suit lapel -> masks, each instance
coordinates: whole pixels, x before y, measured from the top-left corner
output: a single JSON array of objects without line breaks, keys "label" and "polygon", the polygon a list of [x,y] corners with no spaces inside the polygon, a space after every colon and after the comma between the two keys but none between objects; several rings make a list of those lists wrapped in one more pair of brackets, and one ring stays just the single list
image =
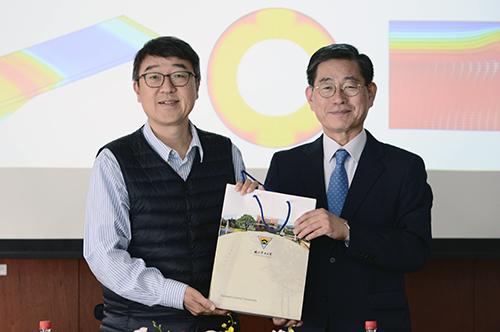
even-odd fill
[{"label": "suit lapel", "polygon": [[309,197],[316,197],[317,201],[317,208],[322,207],[328,209],[327,206],[326,191],[325,187],[323,157],[323,135],[310,144],[305,147],[303,151],[305,155],[303,159],[300,162],[300,171],[303,181],[305,187],[305,191]]},{"label": "suit lapel", "polygon": [[[316,141],[306,146],[303,151],[304,155],[300,162],[300,174],[303,180],[305,196],[316,198],[316,208],[323,208],[328,210],[325,185],[324,170],[324,165],[323,160],[324,156],[323,141],[323,136],[320,136]],[[316,253],[325,259],[326,259],[329,252],[337,245],[338,241],[334,241],[325,235],[311,241],[310,251]]]},{"label": "suit lapel", "polygon": [[384,155],[381,143],[376,140],[367,130],[367,140],[352,182],[347,195],[341,215],[342,218],[349,220],[353,217],[362,202],[372,187],[375,182],[383,171],[385,166],[379,161]]}]

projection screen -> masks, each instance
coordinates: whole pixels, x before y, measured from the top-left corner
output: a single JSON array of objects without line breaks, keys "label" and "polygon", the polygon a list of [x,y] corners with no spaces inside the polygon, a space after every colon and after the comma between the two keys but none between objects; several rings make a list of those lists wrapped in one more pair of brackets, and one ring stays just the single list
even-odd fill
[{"label": "projection screen", "polygon": [[328,43],[351,43],[370,56],[374,64],[378,94],[364,126],[377,138],[419,154],[425,161],[435,198],[433,212],[433,237],[445,239],[500,239],[500,208],[498,190],[500,183],[500,2],[491,0],[351,1],[256,1],[237,3],[230,1],[85,1],[27,0],[4,3],[0,12],[0,177],[0,239],[82,239],[87,188],[96,151],[107,142],[136,130],[146,119],[132,89],[132,59],[147,40],[160,35],[173,35],[187,41],[200,54],[202,75],[200,94],[190,118],[198,127],[228,136],[242,150],[248,171],[263,181],[273,152],[313,140],[321,134],[320,126],[305,100],[306,68],[310,54]]}]

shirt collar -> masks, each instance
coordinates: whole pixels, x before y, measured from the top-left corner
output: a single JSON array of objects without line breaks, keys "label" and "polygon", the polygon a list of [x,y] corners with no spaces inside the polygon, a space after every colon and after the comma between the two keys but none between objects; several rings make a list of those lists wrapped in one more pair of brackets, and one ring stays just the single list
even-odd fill
[{"label": "shirt collar", "polygon": [[346,144],[347,145],[342,146],[332,139],[325,134],[323,134],[323,138],[324,158],[328,160],[328,163],[332,159],[335,153],[338,149],[342,149],[346,150],[356,163],[358,163],[365,145],[367,139],[367,135],[365,130],[363,129],[357,136]]},{"label": "shirt collar", "polygon": [[[150,145],[164,160],[168,161],[168,159],[172,150],[170,147],[165,144],[154,135],[150,126],[149,121],[146,121],[142,131],[146,139]],[[189,128],[192,135],[192,139],[186,155],[190,154],[194,147],[198,147],[200,155],[200,164],[203,160],[204,154],[200,140],[196,129],[193,123],[190,120],[189,124]]]}]

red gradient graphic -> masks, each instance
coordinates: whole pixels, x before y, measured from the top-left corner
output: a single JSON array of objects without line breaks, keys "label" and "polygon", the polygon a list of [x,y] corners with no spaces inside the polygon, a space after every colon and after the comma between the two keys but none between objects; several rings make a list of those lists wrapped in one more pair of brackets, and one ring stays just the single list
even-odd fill
[{"label": "red gradient graphic", "polygon": [[478,49],[465,51],[447,51],[436,53],[425,51],[390,51],[390,129],[422,129],[496,131],[500,130],[500,55],[499,51],[500,41]]}]

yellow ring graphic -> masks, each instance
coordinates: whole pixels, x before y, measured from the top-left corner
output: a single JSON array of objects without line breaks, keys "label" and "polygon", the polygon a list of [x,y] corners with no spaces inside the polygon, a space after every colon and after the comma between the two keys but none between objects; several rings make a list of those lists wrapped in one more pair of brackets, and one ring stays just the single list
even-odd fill
[{"label": "yellow ring graphic", "polygon": [[292,41],[302,47],[310,57],[319,48],[334,42],[331,36],[316,22],[300,13],[287,9],[272,8],[254,12],[240,19],[229,27],[218,40],[211,54],[208,70],[208,87],[211,100],[214,107],[220,118],[230,130],[242,138],[255,144],[268,147],[285,147],[300,143],[315,135],[321,127],[314,114],[310,109],[307,102],[298,110],[291,114],[283,116],[271,116],[261,114],[255,111],[245,103],[239,91],[237,81],[237,72],[240,61],[249,48],[263,40],[274,39],[283,39]]}]

